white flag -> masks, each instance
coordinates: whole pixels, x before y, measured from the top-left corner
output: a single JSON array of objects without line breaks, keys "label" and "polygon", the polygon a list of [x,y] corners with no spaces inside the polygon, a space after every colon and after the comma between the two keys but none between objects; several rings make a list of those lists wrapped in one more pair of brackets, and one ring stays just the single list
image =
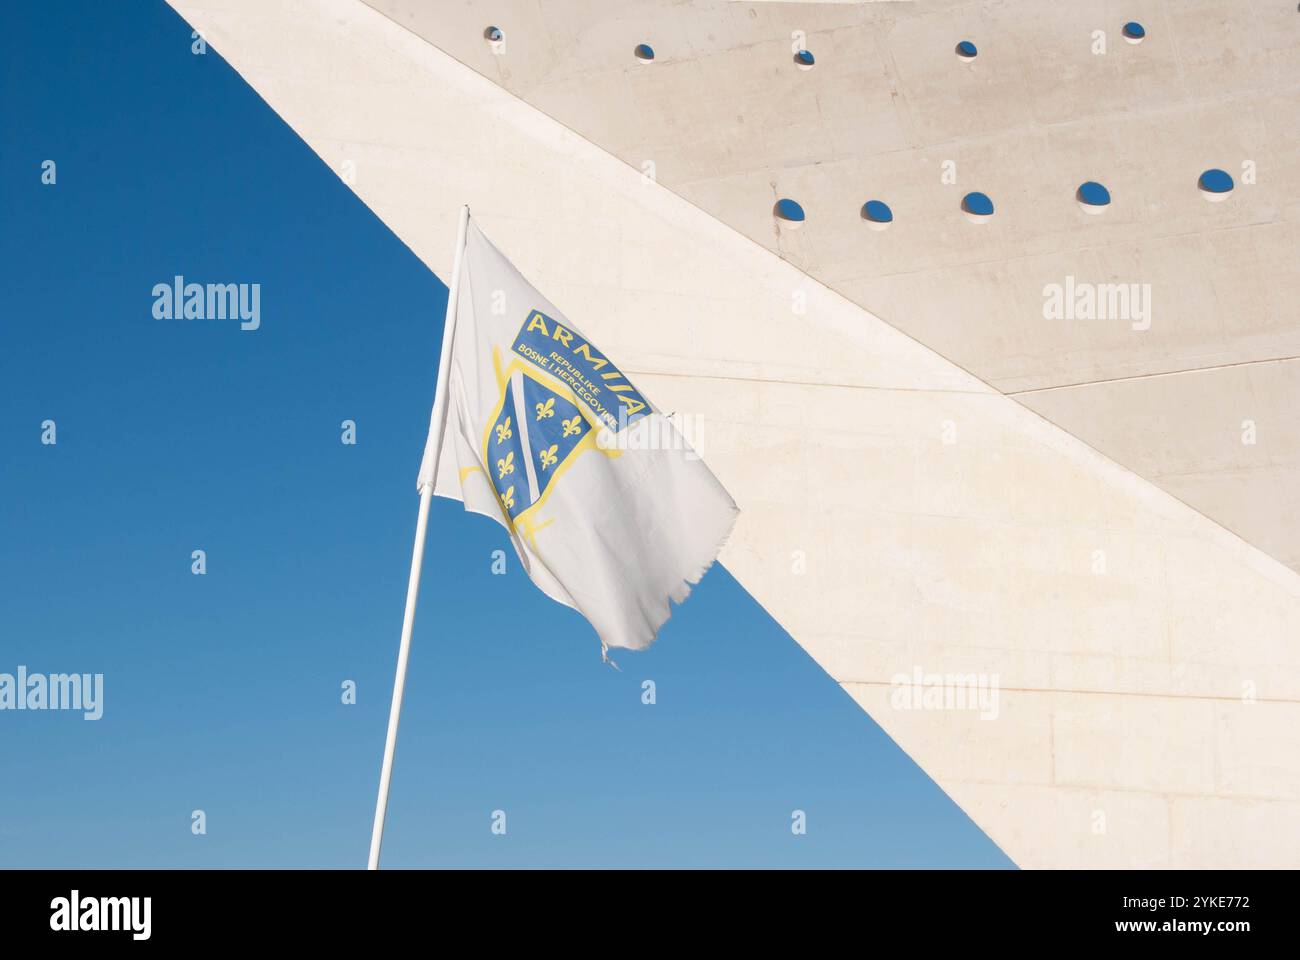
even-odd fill
[{"label": "white flag", "polygon": [[669,601],[681,602],[712,563],[739,513],[733,500],[676,429],[604,354],[523,278],[470,220],[461,265],[450,358],[438,381],[446,402],[436,405],[419,477],[419,488],[433,482],[435,495],[461,500],[467,509],[493,518],[506,527],[530,579],[547,595],[578,610],[592,623],[604,647],[645,648],[670,614]]}]

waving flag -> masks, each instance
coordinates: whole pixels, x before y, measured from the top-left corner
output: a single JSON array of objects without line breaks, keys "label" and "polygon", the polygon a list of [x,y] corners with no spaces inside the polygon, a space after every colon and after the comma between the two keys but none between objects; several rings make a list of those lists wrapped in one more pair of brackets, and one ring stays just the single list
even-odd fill
[{"label": "waving flag", "polygon": [[445,346],[436,404],[418,483],[504,525],[530,578],[546,595],[579,611],[593,624],[603,647],[645,648],[670,614],[669,601],[680,602],[713,562],[739,511],[730,496],[676,430],[608,357],[523,278],[471,220],[466,230],[450,344]]}]

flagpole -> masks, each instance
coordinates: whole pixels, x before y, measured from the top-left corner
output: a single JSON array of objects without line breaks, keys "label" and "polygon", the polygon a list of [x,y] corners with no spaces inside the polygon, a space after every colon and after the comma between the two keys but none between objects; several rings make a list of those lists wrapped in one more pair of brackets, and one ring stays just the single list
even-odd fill
[{"label": "flagpole", "polygon": [[[396,744],[422,567],[433,482],[428,479],[421,487],[417,522],[396,671],[368,861],[368,870],[378,870]],[[431,421],[431,432],[438,438],[446,408],[447,381],[458,297],[460,276],[470,211],[467,205],[461,209],[442,340],[437,385]],[[437,457],[432,461],[436,469]]]}]

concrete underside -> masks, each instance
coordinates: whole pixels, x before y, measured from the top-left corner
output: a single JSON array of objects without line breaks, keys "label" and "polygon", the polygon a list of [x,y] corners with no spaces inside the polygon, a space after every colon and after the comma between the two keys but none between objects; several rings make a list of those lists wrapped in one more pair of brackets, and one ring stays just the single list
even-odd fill
[{"label": "concrete underside", "polygon": [[[935,0],[821,5],[708,0],[497,0],[489,3],[431,4],[417,0],[365,0],[368,4],[639,170],[652,162],[656,181],[1288,564],[1300,568],[1300,371],[1300,12],[1283,0],[1135,0],[1062,4],[1031,0]],[[1150,284],[1149,318],[1044,319],[1044,287],[1071,278],[1083,284]],[[1228,203],[1206,203],[1195,186],[1202,170],[1223,167],[1239,184]],[[1088,216],[1075,202],[1076,187],[1089,179],[1105,183],[1114,201],[1104,216]],[[799,200],[809,220],[797,233],[776,229],[770,208],[780,196]],[[992,221],[975,228],[960,216],[960,197],[976,189],[998,206]],[[859,211],[870,198],[888,201],[896,220],[885,234],[866,228]],[[817,61],[809,72],[794,67],[791,51],[797,33]],[[1133,46],[1120,33],[1129,18],[1146,24],[1147,38]],[[493,49],[482,38],[488,18],[505,32],[505,46]],[[632,47],[643,40],[656,50],[653,66],[636,63]],[[979,56],[965,64],[953,52],[961,39],[976,41]],[[1255,443],[1242,443],[1245,421],[1253,423]]]},{"label": "concrete underside", "polygon": [[[1065,122],[1080,97],[1058,78],[1073,69],[1062,35],[1056,4],[821,5],[797,11],[819,63],[805,75],[789,64],[792,5],[727,3],[418,5],[347,0],[173,0],[169,1],[436,274],[448,276],[457,207],[467,201],[494,242],[664,409],[705,414],[703,454],[743,509],[723,559],[736,578],[1009,855],[1022,866],[1300,866],[1300,583],[1293,526],[1257,548],[1180,500],[1179,469],[1212,498],[1198,506],[1243,534],[1242,515],[1276,528],[1294,519],[1296,364],[1251,361],[1300,354],[1295,302],[1296,125],[1294,20],[1217,27],[1243,66],[1217,69],[1205,35],[1188,51],[1189,5],[1218,25],[1214,4],[1145,4],[1154,63],[1106,60],[1087,98],[1119,100],[1087,121]],[[1152,329],[1045,325],[1041,288],[1068,275],[1156,284]],[[997,720],[966,710],[901,710],[890,703],[892,677],[924,673],[997,675],[1001,693]],[[1235,165],[1238,155],[1259,160],[1259,182],[1225,204],[1206,204],[1193,189],[1200,168]],[[940,84],[955,42],[977,29],[1000,37],[1011,71],[981,42],[980,73]],[[1072,190],[1083,179],[1107,179],[1118,208],[1081,225]],[[985,190],[1000,204],[993,222],[976,226],[952,214],[967,189]],[[900,221],[883,234],[866,231],[856,211],[870,197],[889,198]],[[811,219],[796,233],[773,227],[775,195],[802,197]],[[962,187],[939,185],[939,143],[950,145]],[[1015,97],[1038,126],[1008,127],[999,100]],[[783,85],[807,77],[830,77],[829,101]],[[482,40],[489,22],[508,29],[503,58]],[[714,84],[725,83],[746,108],[721,114]],[[1203,436],[1210,415],[1232,427],[1232,445]],[[645,39],[665,60],[643,68],[630,54]],[[1261,444],[1242,451],[1242,419],[1257,420]],[[658,140],[642,154],[609,131]],[[1185,39],[1172,55],[1157,43],[1157,28]],[[891,129],[887,107],[903,99],[906,122]],[[822,120],[831,101],[850,113],[843,123]],[[1218,95],[1189,63],[1215,74]]]}]

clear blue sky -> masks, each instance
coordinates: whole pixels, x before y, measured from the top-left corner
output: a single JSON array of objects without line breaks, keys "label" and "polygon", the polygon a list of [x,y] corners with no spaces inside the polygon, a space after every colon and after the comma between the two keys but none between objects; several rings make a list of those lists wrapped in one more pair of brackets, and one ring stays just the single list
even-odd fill
[{"label": "clear blue sky", "polygon": [[[104,673],[104,719],[54,712],[0,712],[0,866],[363,866],[390,694],[417,501],[414,484],[432,397],[445,289],[216,54],[191,55],[189,27],[161,2],[60,2],[7,9],[3,39],[2,248],[4,302],[0,368],[0,671]],[[510,559],[507,576],[491,575],[491,551],[510,548],[501,527],[444,500],[435,501],[385,848],[386,866],[1009,866],[1007,859],[720,567],[715,567],[646,654],[621,653],[622,674],[601,665],[595,634],[577,614],[544,598]],[[178,273],[193,281],[261,283],[261,330],[243,333],[234,321],[154,320],[152,287]],[[791,810],[807,811],[808,835],[791,835]],[[206,811],[208,835],[191,835],[191,810]],[[507,836],[489,832],[492,810],[507,811]],[[358,445],[339,442],[343,419],[358,423]],[[40,444],[43,420],[57,421],[58,445]],[[41,185],[41,161],[57,161],[57,185]],[[191,575],[192,550],[207,551],[208,574]],[[359,703],[342,705],[340,683],[355,680]],[[657,682],[657,704],[641,704],[642,680]]]}]

